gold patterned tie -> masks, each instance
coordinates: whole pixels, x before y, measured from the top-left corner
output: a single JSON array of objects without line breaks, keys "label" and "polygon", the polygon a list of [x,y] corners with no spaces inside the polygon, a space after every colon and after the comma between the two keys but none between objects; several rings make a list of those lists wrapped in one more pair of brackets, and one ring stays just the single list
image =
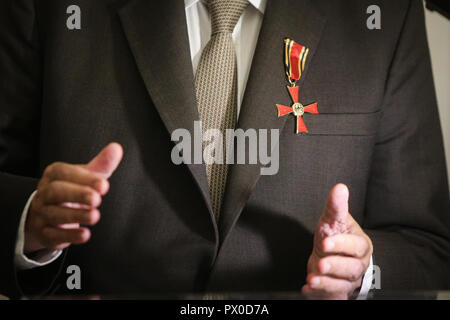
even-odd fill
[{"label": "gold patterned tie", "polygon": [[[211,0],[206,2],[211,18],[212,33],[211,38],[203,50],[195,77],[196,96],[203,133],[210,129],[217,129],[225,136],[225,129],[234,129],[237,121],[237,74],[236,53],[232,38],[232,33],[242,13],[248,4],[248,0]],[[226,143],[222,141],[223,153],[223,164],[214,163],[206,165],[212,208],[217,220],[219,216],[228,173],[228,166],[225,162],[226,158]]]}]

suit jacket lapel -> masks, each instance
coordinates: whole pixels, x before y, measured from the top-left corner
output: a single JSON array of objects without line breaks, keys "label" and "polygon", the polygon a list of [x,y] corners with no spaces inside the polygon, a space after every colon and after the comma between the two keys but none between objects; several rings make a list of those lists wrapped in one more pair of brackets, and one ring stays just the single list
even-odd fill
[{"label": "suit jacket lapel", "polygon": [[[192,138],[194,135],[194,121],[199,119],[193,81],[193,75],[186,21],[184,2],[179,0],[150,1],[146,0],[128,0],[118,10],[125,34],[141,75],[154,104],[170,135],[175,130],[181,128],[189,130]],[[213,224],[217,235],[217,228],[211,207],[205,165],[201,164],[189,164],[188,167],[199,188],[208,207]]]},{"label": "suit jacket lapel", "polygon": [[[237,127],[246,130],[250,128],[257,129],[277,129],[282,130],[287,117],[278,118],[275,103],[290,103],[290,98],[286,89],[287,82],[284,70],[283,53],[283,39],[288,36],[297,42],[310,48],[306,68],[299,85],[304,81],[319,42],[320,36],[325,23],[325,17],[316,9],[312,0],[300,0],[280,1],[268,1],[268,2],[246,89]],[[221,243],[225,240],[226,236],[235,224],[260,176],[260,165],[231,165],[227,182],[219,225],[219,232]]]}]

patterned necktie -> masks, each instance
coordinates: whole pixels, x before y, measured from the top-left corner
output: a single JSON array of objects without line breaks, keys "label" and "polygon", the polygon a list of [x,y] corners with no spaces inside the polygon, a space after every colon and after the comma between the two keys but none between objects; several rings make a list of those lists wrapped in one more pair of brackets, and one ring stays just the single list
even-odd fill
[{"label": "patterned necktie", "polygon": [[[207,4],[211,17],[212,31],[211,38],[202,53],[195,77],[196,96],[203,133],[210,129],[218,129],[225,136],[225,129],[234,129],[237,121],[237,73],[236,54],[232,38],[232,33],[238,20],[248,4],[248,0],[208,0]],[[226,156],[225,150],[227,144],[222,140],[223,164],[211,163],[206,165],[212,208],[217,220],[219,216],[229,167],[225,164]],[[206,142],[203,147],[207,145],[212,142]]]}]

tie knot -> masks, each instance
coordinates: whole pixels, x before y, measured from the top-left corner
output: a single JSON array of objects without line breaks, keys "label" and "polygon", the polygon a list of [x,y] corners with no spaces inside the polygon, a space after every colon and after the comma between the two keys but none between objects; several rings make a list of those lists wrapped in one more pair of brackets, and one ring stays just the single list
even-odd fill
[{"label": "tie knot", "polygon": [[248,4],[248,0],[208,0],[207,4],[211,17],[212,35],[223,32],[232,33],[242,13]]}]

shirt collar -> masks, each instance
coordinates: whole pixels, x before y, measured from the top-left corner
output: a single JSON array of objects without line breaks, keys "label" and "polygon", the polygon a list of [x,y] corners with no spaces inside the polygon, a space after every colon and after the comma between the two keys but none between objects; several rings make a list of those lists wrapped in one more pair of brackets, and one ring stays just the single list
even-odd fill
[{"label": "shirt collar", "polygon": [[[263,14],[264,14],[267,2],[267,0],[248,0],[250,4],[251,5]],[[185,8],[187,8],[196,3],[203,0],[185,0]]]}]

